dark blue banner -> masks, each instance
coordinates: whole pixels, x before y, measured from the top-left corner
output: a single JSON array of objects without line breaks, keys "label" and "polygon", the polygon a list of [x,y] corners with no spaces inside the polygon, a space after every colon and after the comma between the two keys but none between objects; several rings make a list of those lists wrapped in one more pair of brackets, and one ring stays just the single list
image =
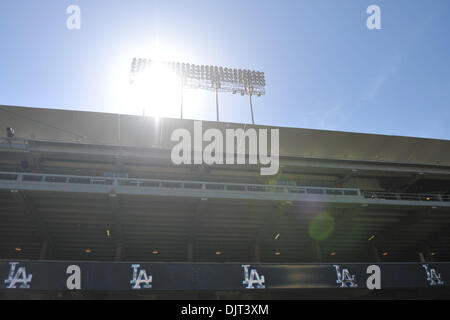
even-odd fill
[{"label": "dark blue banner", "polygon": [[410,288],[445,287],[450,281],[450,263],[427,263],[417,264],[413,263],[373,264],[306,264],[302,265],[286,264],[195,264],[173,263],[114,263],[15,261],[0,261],[0,290],[28,290],[51,291],[83,290],[90,291],[127,291],[150,290],[158,291],[199,290],[217,291],[222,290],[269,290],[337,288],[347,289],[358,288],[374,290],[389,288]]}]

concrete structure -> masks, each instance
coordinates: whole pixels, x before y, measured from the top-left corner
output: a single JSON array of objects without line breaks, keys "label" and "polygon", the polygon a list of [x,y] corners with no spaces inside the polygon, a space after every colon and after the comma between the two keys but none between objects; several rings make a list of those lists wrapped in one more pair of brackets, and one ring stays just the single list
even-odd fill
[{"label": "concrete structure", "polygon": [[[450,258],[450,141],[288,128],[280,128],[280,173],[272,177],[262,177],[257,165],[193,165],[175,166],[170,159],[171,147],[170,134],[177,128],[193,129],[193,120],[161,119],[113,114],[0,106],[0,128],[15,128],[16,138],[0,137],[0,259],[115,260],[215,262],[299,262],[446,261]],[[205,122],[203,128],[267,128],[242,124]]]}]

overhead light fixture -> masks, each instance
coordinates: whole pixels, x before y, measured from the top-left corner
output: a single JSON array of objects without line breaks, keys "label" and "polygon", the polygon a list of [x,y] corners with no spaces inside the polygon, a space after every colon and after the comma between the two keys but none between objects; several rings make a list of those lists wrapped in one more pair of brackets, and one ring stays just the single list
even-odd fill
[{"label": "overhead light fixture", "polygon": [[85,253],[89,254],[93,252],[92,251],[91,249],[87,249],[86,248]]},{"label": "overhead light fixture", "polygon": [[108,239],[111,235],[111,232],[108,228],[106,231],[107,238],[108,236]]},{"label": "overhead light fixture", "polygon": [[388,252],[384,252],[383,255],[384,256],[388,256]]},{"label": "overhead light fixture", "polygon": [[433,256],[435,256],[437,254],[434,252],[430,254]]},{"label": "overhead light fixture", "polygon": [[276,257],[277,256],[280,256],[282,254],[279,252],[275,252]]},{"label": "overhead light fixture", "polygon": [[278,234],[275,236],[275,240],[278,240],[280,238],[280,234]]},{"label": "overhead light fixture", "polygon": [[133,83],[136,79],[139,73],[143,72],[147,68],[156,63],[160,64],[175,72],[180,77],[185,81],[184,85],[189,88],[200,89],[223,92],[239,92],[252,95],[257,94],[263,95],[265,92],[266,81],[264,72],[243,69],[235,69],[206,65],[198,65],[186,63],[172,62],[162,62],[149,59],[142,59],[134,58],[132,62],[131,71],[131,77],[130,82]]},{"label": "overhead light fixture", "polygon": [[216,254],[216,255],[220,256],[218,255],[222,255],[222,252],[221,251],[217,251]]},{"label": "overhead light fixture", "polygon": [[16,248],[15,249],[16,252],[21,252],[22,250],[22,248],[18,247]]},{"label": "overhead light fixture", "polygon": [[372,241],[376,236],[377,235],[372,235],[368,240],[368,241]]},{"label": "overhead light fixture", "polygon": [[159,253],[159,251],[157,250],[155,250],[151,253],[154,255],[158,255]]},{"label": "overhead light fixture", "polygon": [[336,252],[333,252],[329,255],[333,256],[336,256]]}]

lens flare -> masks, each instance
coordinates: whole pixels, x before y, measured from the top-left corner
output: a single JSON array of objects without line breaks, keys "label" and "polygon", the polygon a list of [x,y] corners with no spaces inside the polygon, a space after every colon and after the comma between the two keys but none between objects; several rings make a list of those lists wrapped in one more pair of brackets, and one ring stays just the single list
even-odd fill
[{"label": "lens flare", "polygon": [[335,219],[329,214],[325,212],[322,212],[315,217],[311,222],[309,226],[309,234],[312,239],[318,241],[322,241],[328,239],[332,235],[335,228]]}]

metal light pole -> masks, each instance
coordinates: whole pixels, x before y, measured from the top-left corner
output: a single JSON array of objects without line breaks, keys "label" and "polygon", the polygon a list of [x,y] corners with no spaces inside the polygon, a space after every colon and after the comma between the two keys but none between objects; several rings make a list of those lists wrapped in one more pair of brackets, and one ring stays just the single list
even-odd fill
[{"label": "metal light pole", "polygon": [[251,114],[252,122],[253,126],[255,124],[254,117],[252,102],[252,95],[253,94],[249,93],[250,106]]},{"label": "metal light pole", "polygon": [[181,82],[181,119],[183,119],[183,107],[184,91],[184,81],[182,77]]},{"label": "metal light pole", "polygon": [[216,87],[216,108],[217,122],[221,122],[219,120],[219,105],[218,94],[218,90]]}]

